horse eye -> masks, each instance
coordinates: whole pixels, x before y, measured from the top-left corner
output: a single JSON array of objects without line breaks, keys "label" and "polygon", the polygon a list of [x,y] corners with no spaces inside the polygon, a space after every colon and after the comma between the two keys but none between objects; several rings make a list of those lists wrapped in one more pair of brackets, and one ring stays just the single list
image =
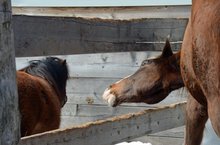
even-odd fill
[{"label": "horse eye", "polygon": [[154,61],[150,60],[144,60],[141,65],[142,66],[147,65],[145,64],[150,64]]}]

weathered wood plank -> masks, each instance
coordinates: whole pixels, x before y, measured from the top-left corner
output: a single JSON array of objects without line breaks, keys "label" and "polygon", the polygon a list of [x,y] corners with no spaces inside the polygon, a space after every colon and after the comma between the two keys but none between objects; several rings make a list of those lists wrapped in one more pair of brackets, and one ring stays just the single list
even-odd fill
[{"label": "weathered wood plank", "polygon": [[20,121],[18,107],[18,102],[17,87],[16,83],[15,64],[15,53],[14,48],[13,35],[11,19],[11,1],[9,0],[0,0],[0,145],[15,145],[18,143],[20,136]]},{"label": "weathered wood plank", "polygon": [[[79,64],[81,65],[86,64],[90,65],[93,64],[119,64],[135,66],[136,65],[140,65],[140,64],[143,60],[148,58],[151,57],[155,57],[160,55],[162,53],[159,51],[149,51],[145,50],[147,51],[142,51],[120,52],[102,53],[81,54],[67,55],[54,55],[63,59],[66,59],[69,66],[71,66]],[[31,60],[37,60],[45,58],[47,56],[35,56],[31,57],[32,56],[28,57],[18,57],[17,56],[16,61],[18,61],[18,64],[25,65],[23,66],[27,65],[27,62]]]},{"label": "weathered wood plank", "polygon": [[[80,116],[88,116],[92,117],[103,116],[103,118],[116,116],[129,113],[133,113],[143,110],[147,109],[147,107],[138,107],[132,106],[134,107],[122,106],[114,108],[108,106],[94,105],[80,105],[79,104],[78,109],[77,115]],[[148,108],[150,108],[149,106]]]},{"label": "weathered wood plank", "polygon": [[78,109],[78,105],[76,104],[71,103],[67,102],[63,107],[61,111],[62,111],[61,114],[61,116],[76,116]]},{"label": "weathered wood plank", "polygon": [[69,127],[67,126],[77,125],[88,122],[95,121],[100,120],[98,119],[103,119],[107,118],[124,114],[137,112],[142,110],[146,110],[148,108],[157,108],[159,107],[149,106],[144,106],[140,107],[134,106],[120,106],[116,108],[113,108],[106,105],[87,105],[67,103],[62,109],[61,122],[60,128]]},{"label": "weathered wood plank", "polygon": [[123,115],[121,116],[99,121],[88,123],[87,124],[66,129],[52,131],[23,138],[21,140],[19,145],[33,145],[41,143],[41,145],[47,145],[45,144],[56,145],[70,145],[74,144],[85,145],[89,144],[92,145],[97,145],[97,143],[100,145],[111,145],[118,142],[147,134],[165,130],[176,127],[184,125],[184,113],[185,103],[176,104],[171,106],[163,107],[156,109],[151,109],[132,114]]},{"label": "weathered wood plank", "polygon": [[60,8],[52,7],[13,7],[12,10],[14,15],[21,15],[40,16],[46,16],[67,17],[75,17],[92,18],[113,19],[125,20],[147,18],[188,18],[190,14],[190,12],[191,6],[187,5],[188,6],[184,5],[184,6],[152,6],[124,7],[85,7],[87,8],[79,7],[58,7]]},{"label": "weathered wood plank", "polygon": [[70,72],[70,76],[71,75],[74,77],[96,77],[113,78],[122,78],[131,74],[132,73],[133,73],[140,67],[138,66],[128,66],[124,65],[110,64],[103,65],[99,64],[88,65],[84,64],[86,65],[76,65],[72,66],[69,68]]},{"label": "weathered wood plank", "polygon": [[103,116],[99,116],[93,117],[89,116],[91,117],[85,116],[61,116],[61,120],[60,129],[68,128],[74,126],[78,126],[86,123],[95,121],[99,120],[103,120],[104,119]]},{"label": "weathered wood plank", "polygon": [[82,65],[78,64],[79,65],[74,65],[70,67],[69,68],[69,73],[70,77],[79,78],[95,78],[99,77],[108,78],[122,78],[131,74],[132,73],[133,73],[140,67],[138,66],[130,66],[114,64],[106,64],[104,65],[100,64],[96,64],[90,65],[86,64]]},{"label": "weathered wood plank", "polygon": [[[70,77],[93,77],[118,78],[122,78],[136,71],[139,67],[142,61],[150,57],[154,56],[158,56],[161,52],[146,51],[144,52],[134,52],[112,53],[107,53],[89,54],[73,55],[61,56],[57,56],[59,57],[67,60],[67,61],[69,68],[70,74],[69,72]],[[28,61],[33,60],[46,58],[41,56],[42,57],[28,57],[16,58],[16,63],[17,69],[20,69],[28,65]]]},{"label": "weathered wood plank", "polygon": [[[59,17],[33,16],[35,17],[27,16],[21,16],[15,15],[13,18],[13,23],[15,35],[15,41],[16,55],[17,57],[47,55],[62,55],[82,53],[114,52],[153,50],[160,50],[163,48],[163,44],[153,42],[164,41],[169,34],[171,41],[180,43],[172,44],[174,50],[179,49],[183,36],[184,31],[188,20],[187,18],[172,18],[162,19],[158,18],[146,19],[140,19],[127,21],[123,20],[113,20],[91,19]],[[141,43],[146,42],[148,43]]]},{"label": "weathered wood plank", "polygon": [[99,95],[102,94],[107,87],[118,79],[110,78],[74,78],[69,80],[66,89],[68,94],[69,93],[80,93],[78,94],[84,93],[82,94],[89,93],[87,94],[92,93],[95,95]]},{"label": "weathered wood plank", "polygon": [[131,141],[140,141],[144,143],[148,143],[148,142],[152,144],[153,145],[183,145],[184,139],[184,134],[185,126],[180,127],[176,128],[175,128],[168,130],[160,132],[153,134],[147,135],[142,137],[136,138],[133,140]]},{"label": "weathered wood plank", "polygon": [[[68,98],[68,102],[70,103],[77,104],[93,105],[94,104],[98,105],[99,104],[105,104],[107,105],[105,101],[102,98],[103,91],[101,90],[100,89],[99,93],[93,92],[95,93],[78,93],[80,92],[73,93],[69,93],[67,94]],[[163,105],[167,105],[171,103],[175,103],[183,101],[187,100],[186,99],[186,93],[187,93],[185,89],[183,88],[180,89],[172,92],[171,92],[168,97],[161,102],[157,104],[153,105],[155,106]],[[126,103],[121,105],[130,106],[150,106],[148,105],[144,103]],[[95,81],[94,83],[96,83]]]}]

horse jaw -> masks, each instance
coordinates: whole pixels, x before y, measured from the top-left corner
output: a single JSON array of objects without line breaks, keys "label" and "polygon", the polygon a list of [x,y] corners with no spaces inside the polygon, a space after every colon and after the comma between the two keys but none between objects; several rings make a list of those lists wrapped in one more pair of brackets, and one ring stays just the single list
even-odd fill
[{"label": "horse jaw", "polygon": [[112,94],[111,95],[110,89],[107,88],[104,92],[102,97],[103,97],[104,100],[108,102],[109,106],[110,106],[114,107],[116,100],[116,96]]}]

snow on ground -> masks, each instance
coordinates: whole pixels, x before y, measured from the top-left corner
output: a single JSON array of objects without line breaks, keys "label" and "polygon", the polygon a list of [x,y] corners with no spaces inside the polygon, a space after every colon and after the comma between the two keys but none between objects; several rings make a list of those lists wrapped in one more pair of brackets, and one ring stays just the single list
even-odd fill
[{"label": "snow on ground", "polygon": [[150,143],[143,143],[139,141],[132,141],[134,142],[131,142],[127,143],[129,142],[124,142],[116,144],[117,145],[153,145]]}]

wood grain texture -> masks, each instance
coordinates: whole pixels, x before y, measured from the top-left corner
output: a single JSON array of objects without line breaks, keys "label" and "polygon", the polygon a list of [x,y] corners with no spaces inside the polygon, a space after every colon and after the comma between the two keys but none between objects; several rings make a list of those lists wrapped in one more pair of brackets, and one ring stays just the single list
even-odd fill
[{"label": "wood grain texture", "polygon": [[133,19],[150,18],[188,18],[190,14],[190,12],[191,6],[185,6],[187,5],[181,6],[177,6],[171,5],[173,6],[155,6],[151,7],[149,6],[145,6],[131,7],[133,6],[125,7],[88,7],[84,8],[80,7],[58,7],[60,8],[54,7],[13,7],[13,14],[16,15],[20,15],[39,16],[45,16],[66,17],[73,17],[94,18],[110,19],[119,20],[129,20]]},{"label": "wood grain texture", "polygon": [[65,129],[52,131],[32,136],[21,139],[20,144],[18,145],[33,145],[41,143],[41,145],[47,145],[45,144],[56,145],[71,145],[75,144],[86,145],[89,143],[91,145],[97,145],[97,143],[100,145],[111,145],[118,142],[147,134],[161,131],[180,126],[184,125],[184,113],[185,103],[181,103],[170,106],[147,110],[136,113],[129,114],[116,117],[89,123],[79,126],[72,127]]},{"label": "wood grain texture", "polygon": [[138,51],[149,50],[160,50],[163,48],[163,44],[156,42],[164,42],[168,35],[170,36],[170,40],[175,43],[171,45],[174,50],[178,50],[182,40],[185,27],[188,21],[188,18],[159,18],[124,20],[114,20],[92,19],[87,19],[71,17],[59,17],[37,16],[33,16],[13,15],[13,23],[15,35],[15,41],[16,57],[48,55],[63,55],[76,54],[89,53],[112,52]]},{"label": "wood grain texture", "polygon": [[16,83],[15,64],[15,56],[13,38],[13,34],[11,20],[11,1],[9,0],[1,0],[0,3],[0,145],[15,145],[18,143],[20,136],[20,121],[18,107],[17,87]]}]

